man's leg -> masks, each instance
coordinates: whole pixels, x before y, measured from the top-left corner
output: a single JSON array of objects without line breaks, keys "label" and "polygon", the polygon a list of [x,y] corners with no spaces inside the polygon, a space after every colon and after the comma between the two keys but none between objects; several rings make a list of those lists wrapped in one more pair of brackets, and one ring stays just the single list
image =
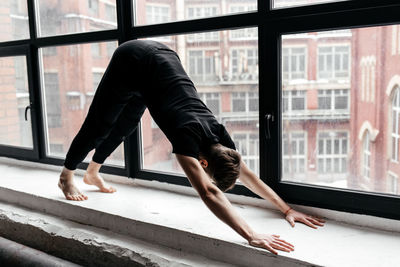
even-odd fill
[{"label": "man's leg", "polygon": [[119,117],[117,122],[109,135],[96,149],[91,162],[88,167],[83,181],[87,184],[97,186],[101,192],[112,193],[116,191],[113,187],[107,186],[102,178],[99,174],[99,170],[106,159],[122,142],[129,135],[136,129],[146,107],[145,106],[141,98],[138,94],[125,106],[124,110]]},{"label": "man's leg", "polygon": [[88,198],[78,190],[73,181],[74,171],[78,164],[82,162],[89,152],[97,146],[107,138],[118,119],[122,111],[126,105],[134,95],[132,84],[132,77],[128,77],[127,73],[127,69],[134,69],[138,66],[132,66],[124,50],[117,49],[113,56],[101,81],[97,89],[88,113],[86,118],[82,126],[72,143],[66,156],[63,169],[60,175],[59,186],[68,200],[83,200]]}]

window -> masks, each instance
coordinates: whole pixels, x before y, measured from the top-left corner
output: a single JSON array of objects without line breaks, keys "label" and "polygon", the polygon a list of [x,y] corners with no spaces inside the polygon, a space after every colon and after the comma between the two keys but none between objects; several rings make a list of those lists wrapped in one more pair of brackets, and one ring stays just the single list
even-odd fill
[{"label": "window", "polygon": [[101,80],[104,73],[104,71],[94,71],[92,72],[93,82],[93,91],[96,91],[97,88],[100,83]]},{"label": "window", "polygon": [[[170,10],[170,14],[167,21],[163,22],[170,22],[186,20],[198,19],[215,17],[217,16],[234,14],[257,10],[257,0],[251,0],[226,1],[222,0],[202,1],[183,0],[165,1],[131,0],[133,4],[133,8],[135,12],[134,16],[136,25],[151,24],[147,19],[146,12],[147,14],[147,5],[162,6],[168,6]],[[232,2],[234,7],[229,6]]]},{"label": "window", "polygon": [[87,0],[88,7],[89,13],[90,14],[94,16],[97,16],[99,12],[99,1],[97,0]]},{"label": "window", "polygon": [[242,159],[246,164],[252,170],[257,174],[259,174],[259,139],[258,134],[252,133],[235,133],[234,132],[233,137],[237,151],[241,154],[242,158]]},{"label": "window", "polygon": [[232,95],[232,111],[235,112],[254,112],[258,111],[258,94],[254,92],[233,92]]},{"label": "window", "polygon": [[282,149],[283,157],[282,167],[283,173],[287,179],[302,179],[298,177],[301,177],[306,171],[306,151],[307,143],[306,145],[307,140],[305,137],[306,134],[303,132],[292,132],[290,133],[285,133],[283,136],[283,145]]},{"label": "window", "polygon": [[399,161],[399,149],[400,129],[399,131],[400,124],[399,126],[400,118],[400,92],[399,88],[394,89],[394,93],[391,105],[392,126],[391,135],[391,159],[396,162]]},{"label": "window", "polygon": [[327,133],[323,132],[318,134],[318,140],[317,138],[318,146],[317,165],[318,173],[324,174],[325,173],[347,173],[348,144],[348,134],[345,132],[331,132]]},{"label": "window", "polygon": [[[38,36],[42,37],[47,36],[60,35],[67,34],[105,30],[117,29],[117,23],[116,16],[111,14],[116,14],[116,10],[115,5],[106,4],[104,1],[94,0],[76,1],[63,1],[62,5],[57,2],[59,1],[47,0],[37,0],[37,11],[36,9],[39,24],[38,31]],[[82,2],[83,6],[78,5]],[[101,13],[100,10],[106,10]],[[107,7],[100,7],[104,5]]]},{"label": "window", "polygon": [[189,51],[189,75],[195,82],[206,83],[215,83],[217,80],[215,61],[215,57],[218,53],[215,51],[209,51],[200,50],[196,51]]},{"label": "window", "polygon": [[293,90],[289,91],[283,91],[282,93],[283,107],[283,112],[296,111],[296,112],[300,111],[305,110],[306,106],[306,91],[296,91]]},{"label": "window", "polygon": [[347,110],[348,108],[348,104],[349,100],[348,98],[349,90],[333,90],[329,89],[327,90],[318,90],[318,109],[325,110]]},{"label": "window", "polygon": [[[258,81],[258,50],[254,49],[233,49],[231,52],[231,69],[229,81],[235,80],[242,81]],[[231,75],[235,73],[237,75]]]},{"label": "window", "polygon": [[393,193],[394,194],[398,194],[400,193],[399,188],[399,180],[397,174],[393,173],[394,172],[389,171],[387,177],[387,192]]},{"label": "window", "polygon": [[26,56],[14,56],[12,57],[0,57],[0,79],[1,83],[0,90],[0,145],[28,148],[33,148],[32,139],[31,121],[29,116],[25,121],[25,107],[29,105],[29,94],[27,78]]},{"label": "window", "polygon": [[362,169],[363,177],[369,179],[370,179],[371,175],[370,171],[371,169],[371,156],[370,139],[370,135],[368,131],[366,131],[363,141],[363,160]]},{"label": "window", "polygon": [[349,46],[322,46],[318,48],[318,77],[321,79],[348,79],[350,75],[350,61],[349,57],[350,55],[350,51]]},{"label": "window", "polygon": [[220,113],[220,94],[218,93],[199,93],[199,96],[200,98],[212,112],[214,115],[218,116]]},{"label": "window", "polygon": [[170,21],[170,8],[169,6],[165,6],[153,5],[147,4],[146,7],[146,20],[147,24],[151,24],[164,23]]},{"label": "window", "polygon": [[325,3],[337,2],[344,1],[350,1],[348,0],[273,0],[273,7],[276,8],[290,7],[299,6],[316,4]]},{"label": "window", "polygon": [[[273,11],[268,1],[244,0],[173,1],[165,0],[74,0],[66,1],[44,0],[3,1],[0,14],[0,77],[1,81],[0,110],[0,154],[30,160],[62,165],[66,151],[84,119],[92,100],[101,75],[106,68],[117,43],[133,39],[156,39],[177,52],[184,68],[194,82],[199,94],[240,147],[248,164],[275,190],[294,204],[304,204],[399,219],[398,199],[392,195],[398,182],[382,176],[399,177],[400,99],[398,95],[400,54],[400,28],[396,14],[400,14],[400,3],[391,0],[369,1],[305,0],[276,0],[271,2]],[[189,183],[179,175],[182,173],[160,128],[154,127],[147,112],[137,132],[107,159],[104,171],[116,174],[183,184]],[[363,179],[363,140],[366,130],[370,134],[370,180]],[[25,109],[30,103],[30,99],[41,104],[30,109],[25,120]],[[246,193],[242,186],[238,185],[234,192]],[[269,125],[270,139],[264,140],[264,133],[268,133]],[[267,114],[272,114],[273,120],[264,120]],[[25,80],[28,74],[33,79]]]},{"label": "window", "polygon": [[58,73],[52,73],[48,72],[44,74],[44,85],[46,97],[46,112],[47,124],[49,128],[57,128],[62,126],[61,112],[60,105],[60,93],[59,84]]},{"label": "window", "polygon": [[282,77],[284,81],[291,80],[302,79],[306,79],[306,49],[303,47],[284,47],[282,50],[282,58],[283,56],[282,65]]}]

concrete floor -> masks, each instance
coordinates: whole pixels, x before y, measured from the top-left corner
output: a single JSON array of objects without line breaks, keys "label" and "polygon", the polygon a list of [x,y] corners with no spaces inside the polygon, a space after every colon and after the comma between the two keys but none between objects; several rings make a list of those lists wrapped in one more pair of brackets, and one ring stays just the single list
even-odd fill
[{"label": "concrete floor", "polygon": [[[151,242],[159,242],[183,250],[196,251],[201,255],[224,261],[230,258],[235,261],[235,253],[238,261],[250,263],[259,257],[264,260],[271,259],[283,266],[286,258],[288,265],[304,265],[341,266],[399,266],[400,258],[400,222],[393,220],[300,207],[300,209],[310,211],[317,215],[328,217],[328,221],[323,228],[315,230],[300,224],[293,228],[286,222],[281,214],[264,202],[244,197],[229,196],[230,198],[241,203],[234,205],[239,213],[256,231],[281,235],[281,237],[295,245],[295,251],[290,253],[281,252],[278,257],[248,246],[243,239],[227,226],[218,220],[206,207],[191,189],[151,182],[142,182],[137,180],[109,177],[122,183],[111,184],[118,190],[116,194],[104,194],[82,182],[82,177],[77,176],[77,184],[88,197],[89,201],[79,202],[66,201],[56,186],[58,174],[55,170],[42,169],[40,165],[22,163],[5,160],[6,163],[0,163],[0,200],[12,202],[32,209],[36,209],[75,221],[130,234],[137,238],[146,238]],[[356,225],[372,225],[381,227],[386,230],[380,230]],[[251,255],[252,252],[255,256],[243,260],[243,255]],[[333,219],[344,220],[346,217],[349,223],[339,222]],[[141,228],[143,224],[152,226],[149,228]],[[263,266],[263,262],[258,262],[256,265]],[[155,237],[154,232],[163,235]],[[125,232],[124,227],[129,229]]]}]

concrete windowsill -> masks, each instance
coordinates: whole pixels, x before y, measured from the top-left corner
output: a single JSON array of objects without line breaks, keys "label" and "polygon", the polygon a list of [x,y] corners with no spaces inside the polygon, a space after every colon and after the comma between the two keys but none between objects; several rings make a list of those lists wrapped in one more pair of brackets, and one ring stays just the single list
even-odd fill
[{"label": "concrete windowsill", "polygon": [[332,266],[396,266],[400,261],[400,221],[306,207],[292,206],[300,210],[325,217],[328,221],[324,227],[315,230],[298,223],[294,229],[285,221],[281,213],[275,210],[265,201],[241,196],[228,195],[239,213],[255,231],[276,234],[295,245],[295,251],[290,253],[280,252],[279,257],[249,246],[245,240],[216,218],[196,195],[193,189],[155,182],[106,175],[102,176],[118,190],[116,194],[104,194],[82,182],[82,172],[78,171],[76,182],[80,189],[89,197],[89,201],[77,202],[67,201],[56,186],[60,167],[46,165],[3,158],[0,158],[0,202],[13,203],[34,210],[39,210],[65,219],[98,227],[181,250],[186,250],[213,259],[233,264],[252,266],[263,266],[268,258],[273,263],[284,266],[309,266],[313,265]]}]

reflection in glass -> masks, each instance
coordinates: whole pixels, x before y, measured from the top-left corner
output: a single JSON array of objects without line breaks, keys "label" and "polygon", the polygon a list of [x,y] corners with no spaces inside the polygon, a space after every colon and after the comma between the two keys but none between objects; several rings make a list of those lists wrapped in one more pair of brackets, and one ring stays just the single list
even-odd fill
[{"label": "reflection in glass", "polygon": [[27,0],[2,0],[0,4],[0,41],[7,41],[23,39],[29,39],[29,25],[28,21]]},{"label": "reflection in glass", "polygon": [[10,146],[15,146],[29,148],[33,148],[32,139],[32,134],[30,112],[27,112],[27,120],[25,120],[25,108],[30,105],[29,94],[29,89],[27,79],[27,75],[26,56],[16,56],[14,57],[0,57],[0,79],[1,83],[0,90],[0,144]]},{"label": "reflection in glass", "polygon": [[116,0],[70,0],[66,1],[44,0],[38,0],[38,6],[37,4],[39,23],[39,36],[52,36],[56,35],[67,34],[115,29],[117,28],[116,9]]},{"label": "reflection in glass", "polygon": [[[258,174],[259,170],[259,155],[258,92],[258,61],[257,30],[253,28],[227,31],[218,31],[185,35],[169,36],[162,42],[177,52],[186,71],[195,84],[199,96],[215,115],[219,122],[225,125],[243,159],[250,168]],[[141,123],[142,139],[143,168],[165,172],[182,172],[171,152],[173,148],[146,111]],[[238,40],[231,37],[240,35],[245,32],[250,34],[247,39],[243,38]],[[204,33],[212,39],[205,42]],[[162,41],[158,36],[155,40]]]},{"label": "reflection in glass", "polygon": [[[203,1],[181,0],[136,0],[134,3],[134,10],[136,11],[135,22],[136,25],[151,24],[157,24],[176,21],[196,19],[212,17],[223,15],[250,12],[257,10],[257,0],[219,0]],[[207,36],[206,32],[200,35]],[[209,40],[206,37],[205,40]]]},{"label": "reflection in glass", "polygon": [[400,73],[398,67],[400,63],[400,25],[374,27],[284,35],[282,39],[282,123],[282,180],[376,192],[399,194],[399,186],[400,165],[399,161],[400,117]]},{"label": "reflection in glass", "polygon": [[[44,99],[44,104],[47,150],[47,155],[64,158],[67,151],[71,143],[81,126],[85,118],[94,95],[96,89],[111,58],[111,48],[116,48],[116,42],[101,42],[103,43],[72,45],[66,46],[48,47],[40,49],[42,57],[42,80]],[[120,145],[114,152],[106,162],[106,164],[124,165],[123,145]],[[93,56],[93,47],[96,47],[96,52]]]}]

